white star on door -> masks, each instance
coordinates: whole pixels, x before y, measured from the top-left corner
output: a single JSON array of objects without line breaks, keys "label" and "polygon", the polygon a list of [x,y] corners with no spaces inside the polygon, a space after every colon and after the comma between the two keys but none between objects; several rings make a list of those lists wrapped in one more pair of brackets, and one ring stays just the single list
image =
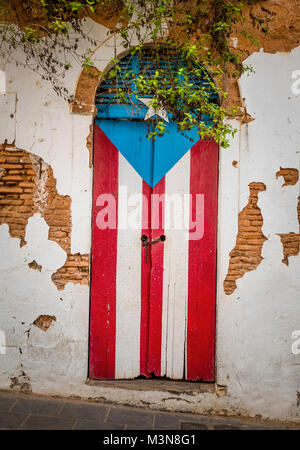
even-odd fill
[{"label": "white star on door", "polygon": [[153,99],[149,98],[139,98],[140,101],[145,104],[148,108],[148,110],[145,116],[144,120],[146,120],[154,116],[155,115],[157,115],[162,119],[167,122],[169,122],[169,119],[166,111],[163,107],[162,105],[158,108],[155,109],[154,107],[150,105],[150,104]]}]

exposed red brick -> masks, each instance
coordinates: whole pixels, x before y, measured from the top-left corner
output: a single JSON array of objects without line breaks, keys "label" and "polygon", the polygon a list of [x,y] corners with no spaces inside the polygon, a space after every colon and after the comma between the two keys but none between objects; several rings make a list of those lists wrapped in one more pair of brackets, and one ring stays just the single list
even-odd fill
[{"label": "exposed red brick", "polygon": [[41,315],[32,323],[36,326],[44,331],[47,331],[51,325],[53,321],[56,321],[56,317],[55,316],[45,315]]},{"label": "exposed red brick", "polygon": [[94,114],[95,112],[95,96],[96,90],[100,80],[101,72],[95,67],[90,67],[88,71],[84,69],[82,70],[78,80],[74,99],[71,105],[71,109],[73,113],[85,115]]},{"label": "exposed red brick", "polygon": [[[49,239],[58,243],[65,251],[69,252],[70,248],[71,230],[71,200],[69,196],[62,196],[57,193],[56,184],[51,167],[40,158],[24,150],[19,149],[14,146],[1,145],[0,148],[0,168],[5,171],[5,176],[1,176],[0,195],[0,224],[7,223],[12,237],[19,238],[21,246],[26,244],[25,237],[25,233],[28,220],[32,215],[38,212],[42,215],[49,226]],[[69,230],[61,234],[55,233],[62,228]]]},{"label": "exposed red brick", "polygon": [[259,192],[267,190],[264,183],[257,182],[253,182],[249,184],[250,194],[247,206],[239,213],[238,224],[238,233],[235,247],[230,253],[230,258],[228,272],[224,282],[224,290],[227,295],[232,294],[237,287],[236,280],[242,277],[246,273],[256,269],[263,259],[261,255],[262,249],[264,242],[267,238],[263,235],[262,231],[263,219],[260,208],[257,205]]},{"label": "exposed red brick", "polygon": [[[53,276],[53,280],[59,289],[63,289],[67,282],[89,284],[89,255],[71,255],[71,197],[58,194],[52,168],[39,157],[24,150],[19,149],[12,145],[8,146],[4,144],[0,146],[0,225],[6,223],[9,227],[10,236],[20,239],[20,246],[26,245],[25,236],[28,219],[36,213],[41,213],[49,227],[49,239],[57,243],[67,254],[66,271],[63,267]],[[41,270],[41,266],[35,260],[27,265],[32,269]],[[73,262],[72,271],[67,262]]]},{"label": "exposed red brick", "polygon": [[89,283],[89,255],[87,254],[82,255],[79,253],[75,254],[69,254],[66,261],[65,265],[60,268],[57,272],[52,275],[52,280],[55,284],[59,290],[64,289],[65,285],[69,282],[86,285],[90,284]]},{"label": "exposed red brick", "polygon": [[298,213],[299,233],[295,233],[293,232],[285,234],[279,234],[283,248],[283,253],[284,257],[282,261],[284,264],[289,265],[289,259],[287,259],[291,256],[295,256],[299,255],[300,247],[300,195],[298,199],[297,211]]},{"label": "exposed red brick", "polygon": [[28,264],[28,266],[30,269],[37,270],[40,272],[41,272],[42,268],[42,266],[38,264],[37,263],[34,259],[32,262]]},{"label": "exposed red brick", "polygon": [[45,188],[48,194],[47,199],[44,205],[44,216],[45,220],[49,226],[49,239],[56,242],[69,254],[71,247],[71,198],[68,196],[62,196],[57,193],[56,184],[56,180],[54,179],[52,170],[48,165],[48,175]]},{"label": "exposed red brick", "polygon": [[298,182],[299,178],[299,173],[298,169],[292,168],[284,168],[280,167],[280,170],[276,173],[276,177],[277,179],[281,176],[283,177],[285,182],[284,183],[282,186],[294,185]]}]

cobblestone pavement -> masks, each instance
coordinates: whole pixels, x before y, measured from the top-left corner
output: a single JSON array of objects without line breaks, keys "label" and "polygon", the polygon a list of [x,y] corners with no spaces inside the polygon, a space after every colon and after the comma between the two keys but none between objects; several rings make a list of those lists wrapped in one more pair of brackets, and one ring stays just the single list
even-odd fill
[{"label": "cobblestone pavement", "polygon": [[36,396],[17,393],[0,392],[0,430],[123,430],[194,430],[198,429],[205,430],[217,430],[300,429],[300,424],[269,422],[229,417],[191,415],[178,413],[161,412],[152,410],[104,404],[96,402]]}]

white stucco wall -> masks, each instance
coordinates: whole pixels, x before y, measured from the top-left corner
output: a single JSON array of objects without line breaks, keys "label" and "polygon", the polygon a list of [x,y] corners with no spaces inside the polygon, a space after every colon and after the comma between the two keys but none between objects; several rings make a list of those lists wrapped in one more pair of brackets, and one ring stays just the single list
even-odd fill
[{"label": "white stucco wall", "polygon": [[[58,291],[51,280],[51,274],[64,264],[67,255],[56,243],[47,240],[48,226],[38,214],[29,220],[26,232],[27,245],[20,249],[19,240],[10,238],[7,225],[0,226],[0,339],[0,389],[10,389],[12,378],[27,378],[34,393],[65,396],[74,395],[139,405],[148,403],[149,407],[194,412],[211,412],[252,415],[278,419],[300,420],[300,407],[297,403],[297,394],[300,390],[300,356],[292,353],[292,332],[300,329],[300,256],[289,258],[289,267],[282,263],[282,247],[278,233],[299,232],[297,216],[297,200],[300,185],[282,187],[283,181],[275,176],[280,167],[299,168],[300,141],[299,137],[300,99],[291,92],[292,72],[299,68],[300,47],[289,53],[265,54],[262,50],[254,54],[246,61],[255,68],[255,73],[240,80],[241,92],[249,113],[255,120],[246,125],[235,124],[239,129],[229,149],[220,149],[219,225],[218,236],[216,382],[227,387],[227,395],[219,397],[211,393],[190,395],[183,393],[170,395],[166,392],[134,390],[86,385],[88,357],[89,287],[69,283],[63,291]],[[72,196],[72,252],[89,253],[91,244],[92,171],[89,167],[89,154],[85,143],[92,117],[71,114],[67,103],[54,93],[48,83],[29,70],[4,62],[0,67],[0,109],[1,119],[0,134],[1,140],[15,141],[16,146],[42,157],[53,169],[59,194]],[[267,190],[259,194],[259,204],[264,219],[263,232],[268,239],[263,246],[263,261],[256,269],[237,281],[237,288],[231,296],[225,296],[223,282],[227,272],[230,252],[235,245],[238,226],[238,213],[247,204],[249,193],[248,184],[253,181],[265,183]],[[106,29],[88,19],[87,26],[99,43],[93,58],[98,69],[102,71],[121,48],[114,49],[114,38],[107,40]],[[56,320],[46,333],[31,324],[41,314],[55,315]],[[74,93],[81,67],[75,66],[67,74],[65,84]],[[28,265],[33,259],[43,266],[41,272],[30,270]],[[239,162],[238,167],[231,165],[234,160]]]}]

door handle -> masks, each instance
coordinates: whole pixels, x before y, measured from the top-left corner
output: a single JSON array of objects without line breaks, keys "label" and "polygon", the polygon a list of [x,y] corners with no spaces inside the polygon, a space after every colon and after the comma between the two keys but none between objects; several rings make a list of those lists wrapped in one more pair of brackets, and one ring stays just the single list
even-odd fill
[{"label": "door handle", "polygon": [[154,244],[158,242],[164,242],[166,240],[166,236],[165,235],[161,235],[161,236],[151,241],[149,241],[147,236],[146,235],[142,235],[141,240],[144,247]]},{"label": "door handle", "polygon": [[143,247],[145,247],[145,263],[147,263],[148,249],[149,245],[151,245],[159,242],[163,242],[166,240],[166,236],[165,235],[161,235],[160,237],[153,240],[154,241],[149,241],[147,236],[146,235],[142,235],[141,239]]}]

